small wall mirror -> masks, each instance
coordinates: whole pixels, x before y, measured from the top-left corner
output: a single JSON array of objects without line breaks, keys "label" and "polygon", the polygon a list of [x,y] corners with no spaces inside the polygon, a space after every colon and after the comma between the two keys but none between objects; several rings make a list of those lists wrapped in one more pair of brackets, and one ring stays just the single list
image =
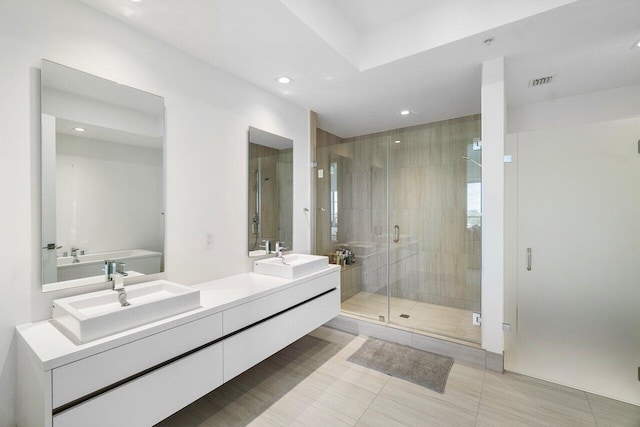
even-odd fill
[{"label": "small wall mirror", "polygon": [[158,273],[164,270],[164,104],[163,98],[43,59],[41,79],[42,145],[42,282],[46,291],[47,285],[62,282],[69,286],[99,283],[105,281],[103,269],[105,258],[125,263],[124,271],[130,276]]},{"label": "small wall mirror", "polygon": [[249,131],[248,204],[248,246],[249,256],[262,256],[274,250],[276,241],[289,249],[292,249],[293,219],[293,141],[288,139],[250,126]]}]

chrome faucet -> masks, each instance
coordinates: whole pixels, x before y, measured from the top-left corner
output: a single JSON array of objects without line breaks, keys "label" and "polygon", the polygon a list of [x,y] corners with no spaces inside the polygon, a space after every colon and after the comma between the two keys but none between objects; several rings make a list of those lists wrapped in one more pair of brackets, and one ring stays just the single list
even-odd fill
[{"label": "chrome faucet", "polygon": [[[74,258],[72,262],[73,263],[78,263],[80,262],[78,258],[78,251],[81,249],[77,248],[73,248],[72,246],[71,251],[71,256],[75,257]],[[84,252],[83,250],[82,252]]]},{"label": "chrome faucet", "polygon": [[261,242],[264,244],[259,247],[266,249],[265,250],[266,254],[270,254],[271,252],[271,244],[270,240],[266,239]]},{"label": "chrome faucet", "polygon": [[282,245],[286,242],[282,242],[278,241],[275,244],[275,253],[277,258],[282,258],[283,256],[282,251],[284,250],[288,250],[289,248]]},{"label": "chrome faucet", "polygon": [[128,275],[124,270],[125,263],[114,261],[109,260],[105,260],[105,269],[104,267],[106,281],[112,281],[112,289],[118,292],[120,294],[118,296],[121,306],[127,306],[131,304],[127,300],[126,291],[124,288],[124,277]]}]

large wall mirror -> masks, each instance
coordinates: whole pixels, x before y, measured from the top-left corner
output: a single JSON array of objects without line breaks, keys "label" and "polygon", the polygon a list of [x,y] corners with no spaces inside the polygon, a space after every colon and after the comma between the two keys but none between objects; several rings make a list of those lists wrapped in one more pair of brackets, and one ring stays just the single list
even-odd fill
[{"label": "large wall mirror", "polygon": [[124,269],[130,277],[162,272],[164,268],[164,104],[163,98],[43,59],[41,79],[42,159],[42,282],[46,291],[50,284],[62,282],[69,286],[99,283],[105,280],[103,268],[105,258],[125,263]]},{"label": "large wall mirror", "polygon": [[270,242],[270,252],[275,249],[275,242],[279,242],[288,248],[292,250],[293,218],[293,141],[288,139],[250,126],[249,132],[248,203],[248,244],[249,256],[259,256],[267,254],[265,242]]}]

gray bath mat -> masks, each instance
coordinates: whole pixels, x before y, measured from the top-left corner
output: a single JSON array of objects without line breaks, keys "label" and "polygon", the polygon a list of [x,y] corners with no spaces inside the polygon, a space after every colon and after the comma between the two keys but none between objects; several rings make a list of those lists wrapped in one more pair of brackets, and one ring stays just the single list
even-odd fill
[{"label": "gray bath mat", "polygon": [[388,342],[375,339],[369,339],[347,360],[349,361],[380,372],[412,382],[440,393],[444,393],[445,386],[453,363],[453,359],[435,354]]}]

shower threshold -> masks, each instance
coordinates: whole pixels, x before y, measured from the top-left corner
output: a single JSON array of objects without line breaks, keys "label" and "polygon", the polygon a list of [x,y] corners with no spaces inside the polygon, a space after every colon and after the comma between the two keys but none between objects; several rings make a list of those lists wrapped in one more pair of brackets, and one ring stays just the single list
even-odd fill
[{"label": "shower threshold", "polygon": [[387,314],[387,296],[365,292],[360,292],[342,303],[341,314],[377,324],[450,341],[473,347],[478,347],[480,342],[480,326],[472,325],[473,311],[438,305],[419,302],[392,297],[390,318],[386,322]]}]

